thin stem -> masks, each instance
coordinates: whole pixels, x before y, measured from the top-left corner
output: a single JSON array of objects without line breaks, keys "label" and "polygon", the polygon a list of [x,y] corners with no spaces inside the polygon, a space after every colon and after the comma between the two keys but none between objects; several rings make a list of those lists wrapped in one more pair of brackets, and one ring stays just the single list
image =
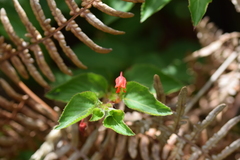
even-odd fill
[{"label": "thin stem", "polygon": [[35,94],[34,94],[21,80],[18,84],[19,87],[28,95],[34,100],[38,103],[41,104],[41,105],[44,109],[48,111],[48,113],[52,115],[53,118],[51,118],[55,121],[57,121],[58,117],[57,111],[56,113],[49,105],[48,105],[41,99]]}]

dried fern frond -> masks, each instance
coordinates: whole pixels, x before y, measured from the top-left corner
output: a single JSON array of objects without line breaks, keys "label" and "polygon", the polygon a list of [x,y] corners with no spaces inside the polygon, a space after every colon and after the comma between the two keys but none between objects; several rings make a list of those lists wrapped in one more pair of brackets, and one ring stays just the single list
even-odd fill
[{"label": "dried fern frond", "polygon": [[[118,11],[104,3],[100,1],[95,1],[94,3],[93,1],[93,6],[99,10],[111,16],[114,16],[122,18],[130,18],[134,16],[134,14],[129,12],[126,12]],[[143,2],[138,2],[141,3]]]},{"label": "dried fern frond", "polygon": [[123,1],[136,3],[142,3],[146,1],[144,0],[123,0]]},{"label": "dried fern frond", "polygon": [[[36,147],[37,145],[34,141],[43,141],[45,136],[52,128],[55,124],[56,118],[56,114],[48,110],[38,103],[28,96],[15,91],[4,79],[0,78],[0,90],[6,94],[6,99],[3,94],[0,97],[0,131],[2,135],[0,141],[0,149],[1,147],[0,157],[5,157],[12,160],[12,156],[16,156],[22,148]],[[2,150],[3,145],[9,151]],[[11,98],[11,100],[8,99]],[[4,138],[4,140],[1,139]]]},{"label": "dried fern frond", "polygon": [[[13,43],[17,46],[18,50],[21,50],[27,46],[28,46],[28,43],[23,40],[22,38],[18,37],[13,28],[6,14],[6,13],[5,9],[2,8],[0,13],[0,17],[4,27]],[[32,77],[41,85],[45,87],[47,87],[48,86],[46,81],[45,81],[37,70],[35,66],[33,65],[34,61],[30,54],[29,55],[28,49],[24,49],[19,55],[20,56],[22,61],[25,65]],[[9,52],[3,52],[7,49],[4,50],[4,43],[2,43],[1,47],[3,51],[2,53],[4,58],[4,53],[5,55]],[[18,79],[17,73],[14,80],[13,78],[8,75],[8,78],[9,76],[11,80],[15,81],[15,79]],[[0,64],[5,63],[7,62],[5,61],[1,62],[0,63]],[[12,55],[16,52],[9,54]],[[23,68],[22,66],[21,68]],[[7,68],[6,69],[7,71]]]},{"label": "dried fern frond", "polygon": [[[96,17],[91,11],[92,7],[96,8],[101,11],[112,16],[116,16],[122,18],[129,18],[135,15],[131,14],[133,13],[118,11],[99,0],[83,0],[80,6],[73,0],[67,0],[65,1],[70,10],[71,19],[66,19],[59,8],[57,6],[55,0],[47,0],[48,5],[54,18],[58,25],[57,28],[50,26],[51,19],[47,19],[38,0],[31,0],[30,3],[32,9],[44,33],[44,37],[31,22],[18,0],[13,0],[14,6],[22,22],[26,28],[27,32],[25,35],[30,38],[30,42],[25,41],[17,35],[8,18],[4,8],[1,9],[0,15],[2,23],[9,37],[16,47],[16,49],[5,43],[1,37],[0,41],[0,49],[1,53],[0,58],[0,62],[1,70],[11,78],[16,84],[20,78],[16,78],[17,74],[13,73],[13,68],[16,68],[19,74],[24,78],[29,78],[28,72],[41,86],[48,87],[47,83],[38,71],[37,66],[46,78],[53,82],[55,78],[50,68],[46,62],[44,56],[42,49],[40,46],[41,42],[45,46],[50,56],[57,65],[60,70],[65,74],[72,75],[71,71],[64,62],[58,51],[53,38],[57,40],[61,48],[66,55],[77,67],[85,69],[87,68],[77,57],[71,48],[67,44],[64,36],[61,31],[64,28],[69,31],[70,31],[81,41],[93,50],[100,53],[107,53],[111,51],[111,48],[104,48],[94,43],[81,29],[75,21],[76,18],[80,16],[86,19],[86,21],[99,30],[112,34],[118,35],[119,34],[124,34],[124,32],[113,29],[107,26]],[[34,57],[33,59],[30,53],[34,53]],[[10,59],[11,63],[5,62]],[[34,61],[36,62],[37,67],[35,66]],[[138,3],[142,1],[134,1]]]},{"label": "dried fern frond", "polygon": [[[215,134],[206,142],[206,144],[201,147],[204,152],[207,153],[211,148],[215,146],[217,142],[219,142],[225,135],[226,137],[226,135],[232,127],[236,125],[240,120],[240,116],[236,116],[238,117],[235,117],[230,120],[223,126],[222,127],[217,133],[213,133]],[[199,156],[202,152],[200,151],[196,152],[194,152],[190,158],[191,159],[195,159],[199,157]],[[229,154],[225,154],[226,151],[224,151],[224,158],[225,157]],[[222,158],[219,157],[217,158],[224,159]],[[232,147],[233,151],[235,150]],[[211,157],[215,157],[217,156],[213,156]],[[222,157],[223,157],[223,155],[221,155]],[[236,147],[235,149],[237,149]],[[229,152],[228,150],[227,152]],[[230,152],[232,152],[231,150]]]},{"label": "dried fern frond", "polygon": [[[26,28],[28,32],[26,35],[28,37],[29,37],[31,42],[34,43],[42,39],[42,37],[38,30],[34,27],[28,18],[24,10],[19,3],[18,0],[13,0],[14,4],[14,6],[20,18],[20,19]],[[31,46],[29,49],[34,53],[35,57],[35,59],[39,67],[42,72],[49,80],[54,81],[55,81],[54,75],[53,74],[49,67],[44,58],[43,53],[39,45],[36,44],[36,45]]]},{"label": "dried fern frond", "polygon": [[214,23],[208,21],[210,20],[209,17],[204,17],[196,27],[197,32],[197,36],[201,45],[205,47],[206,46],[215,41],[219,39],[219,38],[223,33],[223,31],[217,27],[216,27]]},{"label": "dried fern frond", "polygon": [[188,138],[190,139],[188,140],[195,140],[193,139],[197,138],[198,134],[210,124],[216,117],[226,106],[225,104],[222,104],[218,106],[210,112],[204,120],[200,123],[195,125],[194,128],[193,132],[191,134]]},{"label": "dried fern frond", "polygon": [[[159,130],[161,131],[161,135],[158,138],[160,142],[161,146],[167,145],[166,144],[172,134],[174,133],[178,134],[178,133],[180,126],[186,123],[185,120],[187,119],[184,116],[184,112],[186,101],[187,94],[187,90],[186,87],[183,87],[180,92],[178,96],[177,109],[175,113],[174,111],[174,116],[173,114],[174,119],[173,123],[170,125],[166,126],[162,123],[164,122],[162,117],[157,118],[157,122],[159,126]],[[155,76],[154,78],[156,78]]]},{"label": "dried fern frond", "polygon": [[[61,31],[54,32],[56,31],[56,28],[50,25],[51,19],[46,19],[46,18],[42,9],[41,6],[37,0],[31,0],[30,3],[34,13],[43,30],[44,30],[44,35],[47,36],[52,35],[50,34],[54,33],[53,36],[58,42],[60,46],[64,52],[71,60],[74,64],[80,68],[86,69],[87,67],[80,62],[77,57],[69,46],[67,46],[64,36]],[[49,50],[50,55],[55,61],[56,63],[63,72],[67,74],[72,74],[70,70],[68,68],[64,63],[57,50],[53,42],[50,38],[45,41],[43,41],[43,43],[47,48],[48,52]]]},{"label": "dried fern frond", "polygon": [[202,149],[206,151],[210,149],[220,140],[228,133],[231,128],[237,124],[240,120],[240,116],[236,116],[238,117],[235,117],[231,119],[223,126],[222,126],[220,130],[216,133],[208,140],[204,146],[202,146]]},{"label": "dried fern frond", "polygon": [[154,81],[153,85],[156,92],[156,96],[157,100],[163,103],[165,103],[166,95],[165,97],[164,91],[160,78],[156,73],[153,78],[154,80]]},{"label": "dried fern frond", "polygon": [[[200,41],[206,42],[206,45],[202,44],[204,47],[201,49],[192,53],[191,55],[186,58],[186,60],[194,60],[199,57],[206,57],[209,63],[202,64],[197,62],[195,62],[201,65],[202,69],[201,74],[209,74],[210,69],[212,74],[211,73],[209,80],[205,84],[188,104],[186,108],[186,113],[190,110],[197,101],[201,102],[206,101],[210,102],[202,107],[207,106],[205,111],[210,110],[220,103],[225,102],[234,95],[236,95],[239,90],[239,76],[237,76],[239,73],[239,44],[240,32],[235,32],[222,34],[221,30],[218,29],[213,23],[209,22],[209,20],[204,18],[197,28],[198,33],[198,37]],[[208,91],[209,91],[207,95],[203,95]],[[210,87],[215,86],[212,88]]]},{"label": "dried fern frond", "polygon": [[[86,131],[89,136],[79,141],[83,145],[76,150],[72,147],[69,149],[70,140],[66,141],[64,137],[72,137],[72,133],[67,130],[67,135],[63,135],[59,140],[59,142],[63,141],[65,142],[66,147],[62,146],[52,150],[45,156],[49,158],[54,155],[58,158],[64,157],[64,156],[71,160],[76,160],[80,158],[85,159],[97,160],[112,159],[118,160],[131,159],[148,160],[152,159],[157,160],[161,159],[172,160],[197,159],[201,158],[206,159],[214,159],[228,156],[231,153],[239,149],[238,140],[225,149],[219,152],[220,154],[216,156],[213,155],[209,148],[205,149],[199,145],[197,140],[202,132],[203,128],[206,128],[209,124],[213,123],[215,118],[219,112],[221,112],[225,105],[219,105],[200,123],[198,125],[193,131],[189,130],[182,126],[181,119],[172,117],[171,121],[180,123],[176,125],[180,127],[179,133],[173,132],[172,125],[166,125],[164,119],[162,123],[166,126],[157,126],[160,124],[156,121],[156,117],[148,117],[139,121],[132,121],[131,127],[136,132],[136,136],[132,137],[123,136],[115,133],[111,130],[105,129],[101,129],[97,126],[93,126]],[[235,125],[236,125],[239,120],[239,116],[230,120],[211,138],[208,140],[211,145],[223,138],[224,134],[229,133],[230,128]],[[179,95],[179,103],[184,107],[186,91],[184,87]],[[168,140],[166,144],[160,144],[161,140],[158,138],[159,134],[166,133]],[[184,111],[179,108],[177,115],[183,115],[178,117],[184,117]],[[59,152],[61,148],[64,150],[65,155],[63,155]],[[225,132],[221,136],[218,136],[221,132]],[[185,98],[181,99],[181,95]],[[42,149],[44,149],[41,147],[38,152]],[[171,135],[170,139],[168,135]],[[214,142],[212,140],[213,137]]]},{"label": "dried fern frond", "polygon": [[[34,101],[35,100],[31,98],[27,95],[20,94],[15,91],[4,79],[0,78],[0,86],[10,98],[18,103],[22,104],[23,105],[29,105],[27,106],[31,108],[35,111],[38,112],[43,115],[54,121],[56,121],[57,115],[55,111],[53,111],[49,106],[49,108],[42,106]],[[41,118],[39,119],[42,119],[47,120],[44,118],[40,116]],[[12,103],[11,101],[10,103]]]},{"label": "dried fern frond", "polygon": [[186,120],[186,118],[184,118],[184,112],[187,98],[187,88],[185,87],[183,87],[180,92],[178,96],[177,109],[175,113],[174,114],[174,120],[173,129],[173,133],[178,133],[178,131],[181,125],[185,123],[184,119]]},{"label": "dried fern frond", "polygon": [[238,139],[233,142],[223,150],[220,154],[216,155],[214,155],[212,156],[213,160],[221,160],[225,158],[237,149],[240,148],[240,139]]},{"label": "dried fern frond", "polygon": [[138,153],[138,148],[137,150],[138,144],[138,137],[136,136],[131,136],[133,137],[129,137],[128,142],[128,151],[131,158],[134,159],[137,157]]}]

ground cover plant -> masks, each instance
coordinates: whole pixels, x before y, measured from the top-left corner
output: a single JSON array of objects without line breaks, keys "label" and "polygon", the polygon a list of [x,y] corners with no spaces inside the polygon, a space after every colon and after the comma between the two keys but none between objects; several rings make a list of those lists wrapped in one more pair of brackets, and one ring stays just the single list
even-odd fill
[{"label": "ground cover plant", "polygon": [[[23,160],[27,159],[38,160],[66,159],[70,160],[133,159],[154,160],[193,159],[240,159],[239,104],[239,41],[240,33],[236,31],[227,33],[219,28],[205,15],[209,4],[216,3],[209,0],[181,0],[177,1],[165,0],[69,0],[62,1],[43,0],[14,0],[0,2],[0,103],[0,159],[4,160],[13,159]],[[232,12],[239,12],[239,4],[232,0]]]}]

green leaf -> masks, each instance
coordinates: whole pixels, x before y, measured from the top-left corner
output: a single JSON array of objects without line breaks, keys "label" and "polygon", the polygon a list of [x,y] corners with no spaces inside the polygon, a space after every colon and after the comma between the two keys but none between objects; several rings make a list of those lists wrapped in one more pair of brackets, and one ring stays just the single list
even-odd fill
[{"label": "green leaf", "polygon": [[87,91],[85,92],[84,92],[74,95],[66,106],[59,120],[59,125],[54,128],[57,129],[62,129],[67,127],[75,123],[88,116],[92,113],[94,108],[98,106],[101,102],[99,101],[97,95],[93,92]]},{"label": "green leaf", "polygon": [[108,114],[105,118],[103,122],[103,125],[107,128],[109,128],[120,134],[127,135],[127,136],[131,136],[135,135],[131,129],[123,122],[124,114],[125,113],[121,110],[110,109],[109,111],[108,109]]},{"label": "green leaf", "polygon": [[65,102],[68,102],[72,96],[78,93],[85,91],[91,91],[96,93],[99,98],[101,98],[107,91],[108,84],[106,80],[103,76],[97,74],[91,73],[84,73],[75,77],[63,84],[59,86],[48,92],[45,96],[48,98]]},{"label": "green leaf", "polygon": [[193,25],[196,26],[200,21],[204,15],[207,9],[208,5],[212,0],[189,0],[189,9],[191,14],[192,22],[193,20]]},{"label": "green leaf", "polygon": [[141,64],[139,65],[135,65],[130,68],[132,69],[130,69],[124,73],[125,78],[126,76],[127,81],[134,81],[138,82],[143,85],[147,87],[148,87],[151,92],[155,92],[153,85],[153,78],[154,74],[156,74],[160,76],[163,86],[165,93],[171,93],[176,91],[180,89],[183,85],[182,83],[170,76],[164,73],[158,68],[152,65],[146,64]]},{"label": "green leaf", "polygon": [[91,119],[88,121],[97,121],[104,117],[105,114],[103,110],[99,108],[94,108],[93,110]]},{"label": "green leaf", "polygon": [[147,0],[142,4],[141,9],[141,20],[139,21],[143,22],[153,14],[163,8],[166,4],[170,2],[172,0]]},{"label": "green leaf", "polygon": [[155,97],[149,92],[148,88],[136,82],[128,82],[127,85],[127,90],[124,96],[123,100],[124,102],[129,108],[142,112],[152,115],[161,116],[170,115],[172,114],[171,109],[162,103],[155,99]]}]

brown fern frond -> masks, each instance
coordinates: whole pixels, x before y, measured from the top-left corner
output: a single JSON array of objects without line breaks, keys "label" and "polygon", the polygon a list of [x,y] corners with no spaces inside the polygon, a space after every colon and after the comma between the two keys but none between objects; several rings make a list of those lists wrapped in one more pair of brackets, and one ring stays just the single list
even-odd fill
[{"label": "brown fern frond", "polygon": [[[72,20],[67,23],[67,20],[61,12],[57,7],[55,1],[49,0],[47,0],[49,7],[55,19],[59,26],[63,25],[67,25],[66,28],[66,30],[69,30],[81,41],[93,50],[100,53],[108,53],[113,49],[110,49],[104,48],[96,44],[85,34],[74,20]],[[75,18],[86,9],[82,8],[82,9],[78,14],[74,15]]]},{"label": "brown fern frond", "polygon": [[[0,13],[0,17],[4,27],[9,36],[9,37],[16,46],[17,46],[18,50],[21,50],[27,46],[29,44],[22,39],[18,37],[13,28],[6,14],[6,13],[5,9],[2,8]],[[46,81],[45,81],[37,70],[35,66],[33,65],[34,61],[30,54],[29,55],[28,49],[24,49],[19,55],[23,63],[24,63],[30,74],[39,84],[45,87],[49,86],[48,85]],[[2,57],[6,56],[5,55],[9,54],[9,52],[6,52],[6,50],[4,46],[8,46],[3,43],[2,42],[1,48],[4,52],[5,51]],[[16,81],[16,79],[19,79],[17,75],[17,73],[14,79],[13,78],[13,77],[9,75],[4,72],[11,80]],[[6,61],[4,61],[0,63],[1,66],[4,63],[6,63]],[[12,52],[10,55],[15,53],[13,49]],[[12,70],[7,68],[6,68],[5,70]],[[8,66],[10,67],[10,62]],[[3,68],[2,70],[4,71]],[[11,73],[10,71],[9,73]],[[6,67],[6,64],[5,65]]]},{"label": "brown fern frond", "polygon": [[[26,28],[28,32],[25,36],[29,37],[32,43],[34,43],[42,39],[42,38],[41,34],[37,30],[32,24],[28,18],[24,10],[19,3],[18,0],[13,0],[14,4],[14,6],[22,22]],[[55,81],[55,78],[51,70],[46,62],[42,51],[39,45],[34,45],[29,48],[33,53],[34,53],[36,61],[39,67],[42,72],[49,80],[54,81]]]},{"label": "brown fern frond", "polygon": [[97,130],[93,131],[89,137],[87,139],[80,151],[78,151],[73,154],[72,155],[69,159],[72,160],[78,159],[84,155],[86,156],[90,151],[91,148],[94,144],[98,137],[98,133],[99,134]]},{"label": "brown fern frond", "polygon": [[140,138],[139,148],[141,157],[143,160],[150,160],[149,151],[149,146],[150,142],[148,137],[145,135],[141,135]]},{"label": "brown fern frond", "polygon": [[14,68],[8,61],[5,61],[1,63],[0,66],[1,71],[6,74],[6,75],[16,83],[18,83],[20,80],[15,69]]},{"label": "brown fern frond", "polygon": [[163,103],[165,103],[166,97],[164,93],[164,91],[160,78],[156,73],[153,78],[154,82],[153,80],[153,85],[156,92],[156,96],[157,100]]},{"label": "brown fern frond", "polygon": [[152,144],[151,151],[151,156],[153,160],[160,160],[161,158],[160,157],[160,153],[159,152],[160,148],[159,144],[155,142],[155,143]]},{"label": "brown fern frond", "polygon": [[[18,56],[13,56],[10,58],[11,62],[16,69],[23,78],[28,79],[29,77],[27,72],[24,66]],[[4,38],[2,37],[0,37],[0,53],[3,54],[1,53],[6,53],[11,54],[15,52],[16,50],[12,48],[13,47],[9,44],[4,43]]]},{"label": "brown fern frond", "polygon": [[208,45],[212,42],[218,40],[218,39],[223,33],[223,31],[217,27],[216,26],[213,22],[209,22],[209,17],[204,17],[196,27],[197,33],[198,31],[197,36],[202,46],[204,46],[204,47]]},{"label": "brown fern frond", "polygon": [[[236,116],[238,117],[235,117],[231,119],[216,133],[206,142],[206,144],[201,147],[203,151],[207,153],[210,149],[216,145],[216,143],[218,143],[225,135],[226,137],[226,135],[232,127],[236,125],[240,120],[240,116]],[[194,159],[198,158],[201,153],[201,151],[197,151],[199,152],[194,152],[190,158],[190,159]],[[228,154],[225,154],[224,152],[221,153],[224,153],[225,158]],[[220,157],[216,156],[211,156],[214,157],[218,157],[218,158]],[[222,157],[223,155],[220,156]],[[223,158],[220,158],[220,160],[221,159]]]},{"label": "brown fern frond", "polygon": [[[43,103],[36,103],[36,101],[28,96],[29,95],[33,94],[32,93],[28,93],[28,95],[25,95],[17,93],[4,79],[0,78],[0,86],[10,98],[18,103],[23,103],[27,105],[27,106],[31,108],[35,111],[45,116],[54,121],[56,121],[57,117],[56,113],[52,109],[48,107],[42,106],[40,106],[45,104]],[[22,86],[22,82],[17,82],[21,85],[19,86]],[[38,99],[33,96],[36,100]],[[26,88],[25,90],[27,90]]]},{"label": "brown fern frond", "polygon": [[[91,13],[89,9],[85,9],[80,15],[80,16],[85,18],[91,25],[100,30],[104,32],[116,35],[121,34],[123,34],[126,33],[121,31],[115,30],[107,26],[102,22],[93,14]],[[65,0],[67,4],[71,10],[70,15],[73,15],[80,11],[81,9],[77,7],[77,5],[75,1],[69,0]],[[94,0],[95,4],[99,2],[95,1]],[[84,4],[84,1],[83,2]]]},{"label": "brown fern frond", "polygon": [[[163,118],[162,117],[158,117],[158,121],[160,130],[161,130],[161,134],[158,138],[160,141],[161,146],[164,146],[167,142],[171,135],[174,133],[178,134],[178,129],[179,131],[180,126],[186,123],[185,121],[184,112],[186,101],[187,94],[187,90],[186,87],[183,87],[180,92],[178,96],[177,109],[175,113],[174,111],[174,120],[173,124],[172,124],[168,126],[164,126],[163,122]],[[157,76],[154,76],[154,80],[156,80],[158,79]],[[160,82],[159,80],[158,84]],[[155,88],[157,88],[156,86]]]},{"label": "brown fern frond", "polygon": [[[133,16],[133,13],[118,11],[99,0],[83,0],[80,6],[73,0],[66,0],[66,3],[70,9],[71,18],[67,20],[60,10],[57,6],[55,1],[51,0],[47,0],[48,5],[54,18],[58,25],[57,28],[50,26],[51,19],[47,19],[38,0],[31,0],[30,3],[32,9],[41,27],[44,32],[43,37],[41,34],[31,22],[28,18],[26,13],[17,0],[13,0],[14,6],[22,22],[26,28],[27,32],[25,36],[30,38],[30,42],[25,41],[17,35],[8,18],[6,12],[2,7],[0,15],[2,23],[10,39],[15,44],[16,50],[9,45],[3,42],[3,38],[0,39],[0,51],[2,52],[0,56],[0,66],[4,66],[4,73],[8,75],[13,81],[17,82],[17,78],[7,72],[15,68],[16,68],[19,74],[25,79],[29,78],[28,72],[41,86],[48,87],[47,83],[38,71],[34,64],[35,59],[36,64],[41,71],[50,81],[54,81],[55,78],[50,68],[46,62],[44,56],[44,54],[40,46],[41,42],[45,46],[50,56],[57,65],[60,70],[65,74],[72,75],[71,70],[67,67],[59,53],[53,39],[56,39],[65,54],[77,67],[85,69],[87,68],[77,57],[71,48],[67,44],[61,30],[65,27],[67,31],[71,31],[77,38],[93,50],[100,53],[107,53],[111,51],[111,48],[104,48],[94,43],[81,29],[75,21],[76,18],[80,16],[86,19],[88,23],[89,23],[98,29],[111,34],[124,34],[124,32],[113,29],[107,26],[89,10],[94,7],[103,12],[112,16],[116,16],[122,18],[129,18]],[[33,59],[29,52],[29,51],[35,54]],[[10,59],[11,63],[5,61]],[[11,67],[8,69],[5,67]]]},{"label": "brown fern frond", "polygon": [[124,155],[125,155],[127,150],[126,146],[128,138],[127,136],[119,135],[117,141],[117,146],[116,146],[113,158],[113,160],[122,160],[124,159]]},{"label": "brown fern frond", "polygon": [[123,0],[123,1],[135,3],[142,3],[146,1],[144,0]]},{"label": "brown fern frond", "polygon": [[28,117],[29,117],[36,120],[39,119],[47,120],[46,119],[46,118],[40,115],[39,117],[39,114],[31,110],[24,105],[20,105],[20,106],[19,108],[19,104],[11,102],[10,102],[6,99],[5,98],[0,96],[1,107],[6,110],[10,112],[10,111],[15,110],[19,110],[19,112],[20,112]]},{"label": "brown fern frond", "polygon": [[124,12],[116,10],[106,4],[99,0],[97,0],[93,2],[93,6],[99,10],[111,16],[114,16],[122,18],[130,18],[134,16],[134,14],[129,12]]},{"label": "brown fern frond", "polygon": [[133,137],[129,137],[128,142],[128,152],[131,158],[134,159],[136,158],[138,154],[138,149],[137,151],[138,145],[138,137],[136,136],[131,136]]},{"label": "brown fern frond", "polygon": [[197,138],[198,134],[210,124],[216,117],[226,106],[225,104],[222,104],[213,109],[201,123],[195,125],[194,128],[193,132],[190,135],[189,140],[195,140],[193,139]]},{"label": "brown fern frond", "polygon": [[233,142],[223,150],[222,151],[220,154],[216,155],[212,155],[213,160],[222,160],[232,153],[233,152],[239,148],[240,148],[240,139],[238,139]]},{"label": "brown fern frond", "polygon": [[30,159],[33,160],[39,160],[41,159],[54,149],[54,145],[58,142],[61,137],[62,135],[63,137],[63,131],[59,130],[52,130],[46,137],[46,141],[41,145],[40,149],[35,152],[36,153],[32,155]]},{"label": "brown fern frond", "polygon": [[181,125],[186,123],[185,122],[184,120],[183,122],[184,118],[184,114],[186,102],[187,96],[187,88],[185,87],[183,87],[180,92],[178,96],[177,109],[175,113],[174,114],[174,120],[173,129],[173,133],[178,133],[178,131]]},{"label": "brown fern frond", "polygon": [[223,126],[222,126],[220,130],[216,133],[208,140],[204,146],[202,146],[202,149],[206,151],[210,149],[225,136],[226,136],[226,135],[232,127],[236,125],[240,120],[240,116],[237,116],[231,119]]},{"label": "brown fern frond", "polygon": [[[0,156],[9,159],[13,158],[8,156],[16,156],[22,148],[27,148],[31,146],[36,148],[37,144],[36,145],[35,141],[43,141],[46,134],[53,126],[56,118],[51,118],[55,115],[49,114],[49,110],[47,110],[38,103],[26,95],[16,92],[4,79],[0,78],[0,90],[6,93],[0,96],[0,131],[3,136],[0,137],[10,141],[7,142],[1,139],[0,142],[0,147],[4,146],[9,151],[3,152],[1,148]],[[6,94],[8,98],[2,97]],[[11,143],[13,138],[14,142],[15,143]]]},{"label": "brown fern frond", "polygon": [[104,32],[116,35],[125,34],[125,32],[116,30],[111,28],[107,26],[102,22],[93,14],[88,10],[85,10],[81,15],[81,17],[84,17],[91,25],[100,30]]},{"label": "brown fern frond", "polygon": [[232,4],[234,5],[237,12],[240,12],[240,1],[238,0],[231,0]]},{"label": "brown fern frond", "polygon": [[[38,0],[31,0],[30,3],[34,13],[43,30],[44,30],[44,35],[47,36],[54,32],[56,29],[56,28],[51,26],[50,23],[51,20],[46,18],[40,4]],[[69,46],[66,45],[66,42],[64,36],[61,31],[57,31],[57,32],[53,34],[53,36],[58,42],[66,55],[71,59],[74,64],[80,68],[86,69],[87,67],[80,62],[77,57],[74,53]],[[49,37],[46,41],[43,41],[44,44],[47,48],[52,58],[52,60],[53,58],[60,69],[60,70],[67,74],[72,74],[71,72],[66,65],[65,65],[56,48],[55,45]]]}]

